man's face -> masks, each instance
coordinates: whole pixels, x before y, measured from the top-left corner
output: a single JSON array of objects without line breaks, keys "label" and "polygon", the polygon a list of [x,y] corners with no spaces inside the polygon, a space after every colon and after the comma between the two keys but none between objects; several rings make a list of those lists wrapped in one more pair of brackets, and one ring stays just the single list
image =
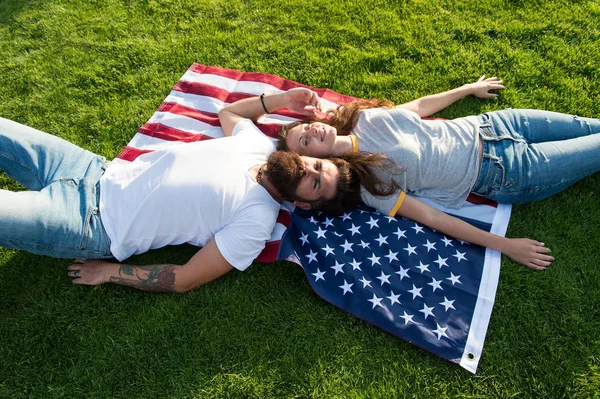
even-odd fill
[{"label": "man's face", "polygon": [[314,158],[306,156],[301,156],[303,167],[301,179],[296,191],[296,195],[304,201],[308,202],[317,200],[322,198],[327,199],[335,198],[337,191],[337,184],[339,172],[337,167],[331,161],[322,159]]},{"label": "man's face", "polygon": [[268,161],[266,174],[273,185],[281,194],[284,199],[295,200],[295,205],[310,210],[310,206],[307,207],[298,205],[299,202],[306,203],[323,199],[333,199],[337,193],[337,187],[339,172],[337,167],[330,160],[319,159],[306,156],[300,156],[294,152],[278,151],[270,156]]}]

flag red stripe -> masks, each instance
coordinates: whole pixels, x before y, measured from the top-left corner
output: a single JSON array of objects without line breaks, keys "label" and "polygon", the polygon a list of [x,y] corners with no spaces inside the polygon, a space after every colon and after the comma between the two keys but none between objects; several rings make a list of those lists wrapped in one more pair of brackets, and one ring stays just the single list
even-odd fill
[{"label": "flag red stripe", "polygon": [[338,104],[355,100],[356,98],[334,92],[328,89],[315,88],[292,81],[276,76],[270,74],[257,72],[242,72],[229,69],[202,65],[194,63],[189,70],[201,74],[211,74],[220,76],[239,81],[263,83],[270,85],[282,91],[286,91],[292,88],[301,87],[308,88],[318,93],[321,98]]},{"label": "flag red stripe", "polygon": [[468,202],[475,205],[485,205],[497,208],[498,204],[497,202],[490,200],[474,194],[470,194],[467,198],[467,202]]},{"label": "flag red stripe", "polygon": [[256,259],[261,262],[268,263],[276,261],[279,252],[280,242],[278,239],[277,241],[273,241],[265,243],[265,247],[262,252],[258,255]]},{"label": "flag red stripe", "polygon": [[280,209],[277,219],[277,223],[283,225],[287,228],[291,225],[291,219],[290,212],[286,210]]},{"label": "flag red stripe", "polygon": [[166,126],[159,123],[147,123],[138,130],[138,133],[148,136],[168,141],[194,142],[211,139],[213,138],[210,136],[198,133],[192,133],[182,130]]},{"label": "flag red stripe", "polygon": [[167,103],[169,102],[161,104],[157,111],[161,112],[167,112],[186,117],[190,118],[209,124],[212,126],[220,126],[218,114],[210,112],[198,110],[194,108],[175,103]]},{"label": "flag red stripe", "polygon": [[132,161],[142,154],[152,152],[151,150],[141,150],[133,147],[127,146],[118,154],[117,158],[127,161]]}]

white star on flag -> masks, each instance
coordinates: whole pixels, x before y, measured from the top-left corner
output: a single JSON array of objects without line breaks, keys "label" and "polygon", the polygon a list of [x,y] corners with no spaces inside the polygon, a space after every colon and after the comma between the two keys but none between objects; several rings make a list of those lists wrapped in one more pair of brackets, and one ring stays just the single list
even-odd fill
[{"label": "white star on flag", "polygon": [[343,295],[344,295],[348,292],[353,293],[351,289],[351,288],[353,285],[353,283],[350,283],[350,284],[345,280],[344,279],[344,284],[341,286],[338,287],[341,288],[344,290]]},{"label": "white star on flag", "polygon": [[410,322],[415,323],[412,319],[414,315],[409,315],[405,310],[403,316],[400,316],[400,318],[403,318],[405,322],[405,325],[409,323]]},{"label": "white star on flag", "polygon": [[416,287],[413,283],[413,288],[410,290],[407,291],[413,294],[413,301],[418,295],[418,297],[422,297],[422,294],[421,296],[420,291],[423,289]]},{"label": "white star on flag", "polygon": [[440,340],[442,336],[443,336],[448,339],[448,334],[447,336],[446,331],[448,327],[442,327],[438,324],[436,322],[437,328],[436,330],[433,330],[433,333],[437,335],[437,339]]},{"label": "white star on flag", "polygon": [[353,270],[360,270],[362,271],[359,266],[360,266],[362,262],[359,262],[357,261],[353,258],[352,262],[350,262],[351,267],[352,265]]},{"label": "white star on flag", "polygon": [[350,229],[346,229],[352,233],[352,236],[354,236],[354,234],[360,234],[360,230],[359,232],[360,226],[355,226],[353,223]]},{"label": "white star on flag", "polygon": [[399,228],[397,228],[397,231],[393,234],[397,235],[398,240],[399,239],[402,238],[406,238],[406,234],[405,236],[406,230],[402,230]]},{"label": "white star on flag", "polygon": [[455,257],[456,257],[458,262],[462,261],[463,260],[467,260],[466,256],[466,252],[462,253],[457,250],[456,253],[457,254],[451,255]]},{"label": "white star on flag", "polygon": [[326,238],[325,235],[325,234],[327,231],[328,230],[324,230],[319,226],[318,230],[314,232],[317,234],[317,238]]},{"label": "white star on flag", "polygon": [[341,246],[344,248],[344,253],[348,252],[346,251],[351,251],[352,253],[352,245],[354,244],[347,242],[349,241],[345,240],[345,243],[340,245]]},{"label": "white star on flag", "polygon": [[435,243],[431,243],[427,238],[427,241],[423,246],[427,247],[427,252],[428,252],[433,249],[433,250],[437,249],[435,247]]},{"label": "white star on flag", "polygon": [[363,249],[371,247],[370,246],[370,244],[369,243],[365,243],[362,239],[360,244],[357,244],[363,248]]},{"label": "white star on flag", "polygon": [[309,235],[303,232],[302,231],[300,239],[302,242],[302,246],[309,243],[308,236]]},{"label": "white star on flag", "polygon": [[397,252],[392,252],[390,249],[388,255],[385,255],[389,260],[390,263],[395,260],[397,261],[398,259],[396,255],[399,253]]},{"label": "white star on flag", "polygon": [[325,256],[327,256],[331,254],[334,255],[334,249],[329,247],[327,243],[326,246],[324,248],[320,248],[325,252]]},{"label": "white star on flag", "polygon": [[368,280],[363,276],[359,281],[363,283],[363,288],[367,287],[367,286],[371,287],[370,282],[372,282]]},{"label": "white star on flag", "polygon": [[378,225],[378,221],[374,219],[372,218],[374,217],[370,217],[370,220],[367,222],[365,223],[368,224],[370,227],[371,230],[374,227],[379,227]]},{"label": "white star on flag", "polygon": [[442,258],[442,257],[438,255],[438,259],[433,262],[436,263],[437,263],[439,268],[441,269],[443,265],[444,266],[449,267],[447,263],[446,262],[448,258]]},{"label": "white star on flag", "polygon": [[433,313],[433,311],[434,307],[429,307],[425,304],[423,304],[423,308],[418,312],[422,312],[424,314],[424,318],[426,319],[430,316],[434,316]]},{"label": "white star on flag", "polygon": [[427,264],[423,264],[420,260],[419,265],[420,266],[416,266],[420,271],[422,275],[425,271],[429,272],[429,268],[428,270],[429,265]]},{"label": "white star on flag", "polygon": [[331,219],[327,217],[326,216],[326,220],[323,222],[321,223],[325,225],[325,229],[326,228],[332,225],[334,220],[333,218]]},{"label": "white star on flag", "polygon": [[374,240],[379,242],[379,246],[382,246],[383,244],[387,244],[387,236],[385,236],[385,237],[380,234],[379,233],[379,237]]},{"label": "white star on flag", "polygon": [[381,281],[381,285],[382,287],[384,283],[390,284],[389,279],[389,277],[392,275],[387,275],[382,271],[380,276],[375,278],[379,279]]},{"label": "white star on flag", "polygon": [[415,250],[417,248],[416,246],[412,246],[409,244],[407,244],[408,246],[404,248],[408,253],[408,255],[415,254],[415,255],[417,254]]},{"label": "white star on flag", "polygon": [[441,284],[442,280],[436,280],[436,279],[432,277],[432,281],[430,283],[426,283],[431,286],[432,286],[434,292],[438,289],[444,290],[443,289],[441,286]]},{"label": "white star on flag", "polygon": [[415,230],[415,234],[424,233],[423,231],[423,227],[415,223],[414,227],[411,227]]},{"label": "white star on flag", "polygon": [[310,250],[310,253],[308,255],[304,255],[309,259],[309,263],[313,261],[317,262],[317,258],[316,257],[317,253]]},{"label": "white star on flag", "polygon": [[461,277],[460,275],[456,276],[451,272],[451,276],[446,280],[450,280],[452,283],[452,285],[455,285],[457,283],[461,284],[460,280],[458,279]]},{"label": "white star on flag", "polygon": [[383,298],[380,298],[373,294],[373,298],[372,299],[368,299],[368,301],[372,303],[372,309],[373,309],[377,306],[383,307],[381,303],[381,302]]},{"label": "white star on flag", "polygon": [[449,246],[453,246],[452,242],[453,241],[444,236],[444,238],[442,238],[442,240],[447,248],[448,245]]},{"label": "white star on flag", "polygon": [[319,268],[317,268],[317,272],[315,273],[310,273],[316,277],[315,282],[321,280],[325,281],[324,277],[323,277],[326,272],[326,271],[321,272]]},{"label": "white star on flag", "polygon": [[340,264],[336,259],[335,264],[335,265],[331,267],[331,268],[335,270],[335,274],[336,276],[339,272],[344,273],[343,270],[344,263]]},{"label": "white star on flag", "polygon": [[368,258],[371,262],[371,266],[374,266],[376,264],[380,264],[379,259],[381,258],[374,255],[376,254],[372,253],[372,256]]},{"label": "white star on flag", "polygon": [[396,303],[401,304],[399,300],[397,299],[402,295],[400,294],[395,294],[392,290],[390,296],[385,297],[390,300],[392,306]]},{"label": "white star on flag", "polygon": [[444,295],[444,301],[439,303],[445,307],[445,311],[447,312],[449,308],[456,310],[454,306],[453,307],[454,300],[448,300]]},{"label": "white star on flag", "polygon": [[409,270],[407,267],[406,269],[401,266],[400,265],[400,270],[395,273],[400,275],[400,279],[401,281],[404,277],[411,278],[408,276],[408,272]]}]

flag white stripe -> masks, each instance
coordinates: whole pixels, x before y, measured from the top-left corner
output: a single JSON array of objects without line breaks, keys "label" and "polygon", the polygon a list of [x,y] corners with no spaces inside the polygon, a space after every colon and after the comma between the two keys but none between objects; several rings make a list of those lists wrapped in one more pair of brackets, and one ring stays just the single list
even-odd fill
[{"label": "flag white stripe", "polygon": [[[462,358],[459,365],[475,374],[479,362],[493,307],[499,278],[501,261],[501,252],[487,248],[483,269],[483,273],[479,289],[478,296]],[[511,205],[505,204],[498,204],[497,210],[492,225],[491,233],[505,236],[511,212]]]}]

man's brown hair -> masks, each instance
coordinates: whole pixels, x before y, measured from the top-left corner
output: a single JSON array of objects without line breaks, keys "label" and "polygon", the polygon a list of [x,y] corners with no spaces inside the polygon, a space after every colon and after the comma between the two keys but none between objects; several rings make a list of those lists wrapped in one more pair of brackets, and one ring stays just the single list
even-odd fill
[{"label": "man's brown hair", "polygon": [[377,169],[387,170],[390,175],[399,174],[402,169],[382,154],[374,154],[366,152],[360,152],[326,159],[332,162],[337,168],[339,172],[336,189],[336,195],[331,199],[323,198],[313,201],[307,201],[299,197],[296,192],[304,171],[304,163],[298,154],[291,152],[278,151],[270,155],[265,173],[271,183],[279,192],[284,200],[309,202],[313,209],[331,213],[339,213],[356,208],[362,202],[361,195],[361,186],[373,195],[378,196],[388,196],[396,193],[403,188],[392,178],[388,181],[383,180],[378,176]]}]

